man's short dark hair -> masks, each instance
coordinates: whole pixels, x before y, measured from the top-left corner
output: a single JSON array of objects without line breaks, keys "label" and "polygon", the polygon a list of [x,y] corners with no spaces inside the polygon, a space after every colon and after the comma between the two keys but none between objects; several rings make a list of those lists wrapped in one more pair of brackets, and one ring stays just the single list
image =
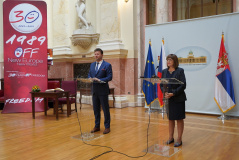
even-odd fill
[{"label": "man's short dark hair", "polygon": [[99,48],[97,48],[93,51],[95,52],[98,51],[102,52],[100,53],[103,54],[103,50]]}]

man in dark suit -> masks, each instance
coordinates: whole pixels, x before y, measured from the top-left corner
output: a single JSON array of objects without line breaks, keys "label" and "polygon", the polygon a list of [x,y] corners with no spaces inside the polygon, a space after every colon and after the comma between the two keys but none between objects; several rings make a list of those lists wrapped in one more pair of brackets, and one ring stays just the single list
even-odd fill
[{"label": "man in dark suit", "polygon": [[95,126],[91,132],[92,133],[99,131],[100,131],[100,125],[101,113],[100,115],[101,110],[100,105],[102,106],[104,114],[105,121],[104,122],[105,129],[103,133],[104,134],[106,134],[110,132],[110,115],[108,99],[109,91],[109,87],[108,82],[112,80],[112,68],[111,64],[103,60],[103,51],[99,48],[94,49],[94,53],[96,61],[91,64],[90,69],[88,76],[88,78],[90,78],[93,80],[92,93],[93,106],[95,118]]}]

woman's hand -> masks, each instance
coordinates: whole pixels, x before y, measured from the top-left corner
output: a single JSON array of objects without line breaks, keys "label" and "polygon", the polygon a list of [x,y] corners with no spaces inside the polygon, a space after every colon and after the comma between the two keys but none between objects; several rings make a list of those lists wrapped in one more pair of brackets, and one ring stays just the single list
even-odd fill
[{"label": "woman's hand", "polygon": [[169,99],[170,98],[173,96],[173,93],[171,93],[165,92],[165,98]]}]

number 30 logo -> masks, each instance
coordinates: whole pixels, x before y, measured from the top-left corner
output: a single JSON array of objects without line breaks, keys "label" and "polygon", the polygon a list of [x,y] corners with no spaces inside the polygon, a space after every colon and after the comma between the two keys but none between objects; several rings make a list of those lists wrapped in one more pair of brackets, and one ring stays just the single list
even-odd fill
[{"label": "number 30 logo", "polygon": [[10,11],[9,18],[10,23],[15,30],[21,33],[31,33],[36,31],[41,26],[42,22],[42,15],[39,9],[33,5],[25,3],[23,3],[16,6]]}]

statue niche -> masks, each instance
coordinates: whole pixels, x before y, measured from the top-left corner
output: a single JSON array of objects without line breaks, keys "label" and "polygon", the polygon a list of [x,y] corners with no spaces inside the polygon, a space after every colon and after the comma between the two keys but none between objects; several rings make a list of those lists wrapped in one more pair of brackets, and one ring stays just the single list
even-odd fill
[{"label": "statue niche", "polygon": [[75,6],[76,7],[77,15],[79,19],[79,29],[75,30],[71,38],[72,44],[75,46],[79,45],[80,46],[84,49],[86,49],[90,47],[92,43],[98,43],[99,39],[99,34],[95,33],[93,27],[90,22],[87,21],[85,17],[86,12],[86,8],[85,1],[87,0],[78,0]]}]

